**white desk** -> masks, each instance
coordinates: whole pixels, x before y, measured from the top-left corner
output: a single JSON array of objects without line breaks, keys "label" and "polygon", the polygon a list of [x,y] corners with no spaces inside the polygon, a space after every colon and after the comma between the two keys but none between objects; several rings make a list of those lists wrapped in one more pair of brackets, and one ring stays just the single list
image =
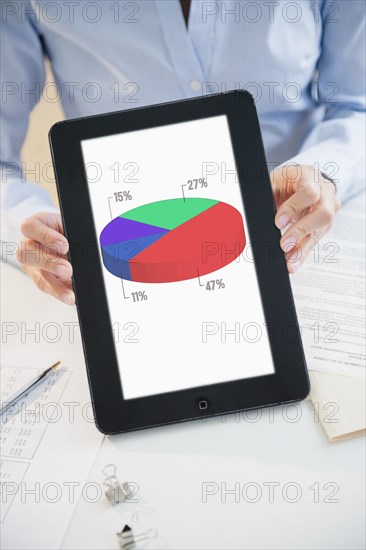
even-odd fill
[{"label": "white desk", "polygon": [[[295,407],[263,410],[257,422],[250,422],[255,412],[245,417],[230,416],[143,431],[105,439],[89,480],[102,483],[101,469],[110,462],[117,463],[120,477],[137,483],[139,505],[150,511],[145,523],[155,527],[168,548],[191,549],[235,548],[248,549],[323,549],[365,548],[364,516],[365,512],[364,484],[365,480],[365,440],[359,439],[332,444],[328,442],[320,424],[316,423],[308,401],[297,409],[298,422],[287,421],[284,417],[295,418]],[[1,287],[2,346],[53,351],[56,357],[60,351],[81,352],[80,337],[76,329],[74,341],[70,341],[70,325],[77,322],[76,311],[40,293],[23,273],[10,266],[3,265]],[[64,548],[118,548],[116,534],[135,505],[123,503],[111,509],[104,498],[93,504],[80,501],[64,543]],[[227,489],[237,488],[238,494],[227,494],[225,503],[221,483],[227,483]],[[203,485],[207,481],[206,490],[218,491],[202,502]],[[270,483],[277,483],[272,499],[270,493]],[[36,329],[36,334],[26,333],[29,328]],[[15,334],[8,335],[5,342],[5,329]]]}]

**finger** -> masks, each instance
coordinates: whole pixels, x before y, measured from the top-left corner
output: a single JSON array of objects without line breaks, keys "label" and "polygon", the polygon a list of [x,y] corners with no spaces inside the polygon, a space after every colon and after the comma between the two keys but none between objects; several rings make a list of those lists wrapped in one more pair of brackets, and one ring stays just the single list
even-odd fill
[{"label": "finger", "polygon": [[334,187],[331,182],[327,182],[327,184],[321,186],[321,198],[311,212],[302,217],[288,228],[282,236],[280,243],[282,249],[287,253],[300,241],[306,236],[323,228],[329,229],[333,221],[336,207],[334,191]]},{"label": "finger", "polygon": [[37,288],[41,291],[48,294],[52,295],[52,289],[40,270],[31,269],[27,267],[26,266],[25,270],[31,277]]},{"label": "finger", "polygon": [[295,246],[307,236],[314,233],[319,237],[319,230],[323,229],[327,230],[330,226],[333,220],[334,214],[334,206],[326,203],[326,201],[318,206],[311,212],[300,219],[299,221],[294,224],[285,232],[280,241],[280,245],[283,251],[286,253],[290,252]]},{"label": "finger", "polygon": [[276,214],[275,219],[276,226],[281,230],[291,222],[296,222],[304,211],[319,201],[321,193],[319,181],[315,181],[312,173],[303,167],[299,167],[300,170],[297,181],[292,181],[292,185],[295,191],[290,197],[281,204]]},{"label": "finger", "polygon": [[336,189],[334,183],[329,180],[325,179],[323,179],[322,185],[322,189],[326,191],[331,195],[333,202],[334,208],[334,212],[337,213],[340,209],[342,205],[341,201],[340,200],[336,194]]},{"label": "finger", "polygon": [[68,303],[70,303],[75,300],[71,278],[65,281],[59,279],[59,278],[48,272],[36,269],[25,264],[22,267],[23,271],[32,278],[37,287],[44,292],[48,293],[53,295],[52,287],[55,280],[62,286],[63,293],[68,294],[70,290],[73,294],[72,299],[68,297],[61,298]]},{"label": "finger", "polygon": [[75,301],[73,292],[55,278],[52,274],[38,270],[29,270],[29,273],[38,289],[45,293],[49,294],[62,301],[72,306]]},{"label": "finger", "polygon": [[72,268],[70,263],[65,259],[46,250],[37,242],[30,239],[22,241],[17,252],[17,258],[20,264],[27,265],[28,267],[40,269],[51,273],[65,280],[71,279],[72,273]]},{"label": "finger", "polygon": [[281,165],[270,172],[270,177],[272,189],[277,210],[281,204],[287,199],[290,194],[292,194],[292,190],[291,185],[286,185],[286,182],[284,182],[284,167]]},{"label": "finger", "polygon": [[277,173],[277,169],[276,169],[269,173],[271,183],[274,200],[277,210],[283,200],[281,200],[281,187],[280,183],[281,179],[279,177]]},{"label": "finger", "polygon": [[62,254],[66,254],[69,248],[67,239],[65,237],[58,229],[59,229],[56,221],[54,224],[57,229],[56,229],[48,225],[41,219],[36,216],[32,216],[24,221],[21,226],[21,231],[24,236],[41,244],[45,247],[52,249],[54,253]]},{"label": "finger", "polygon": [[297,244],[295,250],[292,250],[292,252],[286,255],[286,259],[288,271],[292,274],[296,272],[302,265],[311,252],[314,245],[319,242],[326,232],[326,229],[324,229],[319,231],[312,234],[308,235]]},{"label": "finger", "polygon": [[60,213],[50,212],[39,212],[33,215],[35,217],[40,220],[48,226],[54,229],[63,235],[64,231],[61,217]]},{"label": "finger", "polygon": [[58,279],[52,274],[48,272],[42,272],[43,277],[47,283],[50,289],[50,293],[56,298],[69,305],[75,305],[75,296],[70,283],[69,284],[65,284]]}]

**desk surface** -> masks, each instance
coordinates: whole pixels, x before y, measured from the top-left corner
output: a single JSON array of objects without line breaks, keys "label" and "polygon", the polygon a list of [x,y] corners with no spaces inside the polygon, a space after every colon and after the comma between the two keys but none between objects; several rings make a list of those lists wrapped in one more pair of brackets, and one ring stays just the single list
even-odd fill
[{"label": "desk surface", "polygon": [[[121,479],[136,482],[138,505],[122,504],[112,508],[103,499],[93,505],[81,499],[64,542],[64,548],[117,548],[116,532],[136,506],[146,515],[145,524],[156,528],[168,548],[179,548],[318,549],[365,548],[364,518],[365,514],[365,440],[361,439],[329,444],[320,424],[315,421],[311,403],[307,401],[300,405],[273,408],[237,416],[233,415],[106,438],[89,478],[102,483],[101,469],[110,462],[117,463]],[[61,351],[78,352],[82,350],[77,324],[76,310],[60,303],[39,292],[22,272],[3,263],[1,283],[2,348],[20,346],[28,350],[40,349],[54,352],[55,356]]]}]

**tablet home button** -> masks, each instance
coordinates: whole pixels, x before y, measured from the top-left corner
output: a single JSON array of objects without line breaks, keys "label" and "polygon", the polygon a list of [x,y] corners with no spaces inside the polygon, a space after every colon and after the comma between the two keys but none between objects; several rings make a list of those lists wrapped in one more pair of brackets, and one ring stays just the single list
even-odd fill
[{"label": "tablet home button", "polygon": [[198,408],[200,412],[207,412],[210,408],[210,403],[208,399],[204,397],[199,397],[197,401]]}]

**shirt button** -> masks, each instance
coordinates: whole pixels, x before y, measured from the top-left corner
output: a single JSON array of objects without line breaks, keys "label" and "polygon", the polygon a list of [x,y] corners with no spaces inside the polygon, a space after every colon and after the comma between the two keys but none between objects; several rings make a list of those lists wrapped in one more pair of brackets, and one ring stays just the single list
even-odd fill
[{"label": "shirt button", "polygon": [[190,84],[191,89],[194,91],[201,91],[202,86],[201,82],[200,82],[196,80],[192,80]]}]

